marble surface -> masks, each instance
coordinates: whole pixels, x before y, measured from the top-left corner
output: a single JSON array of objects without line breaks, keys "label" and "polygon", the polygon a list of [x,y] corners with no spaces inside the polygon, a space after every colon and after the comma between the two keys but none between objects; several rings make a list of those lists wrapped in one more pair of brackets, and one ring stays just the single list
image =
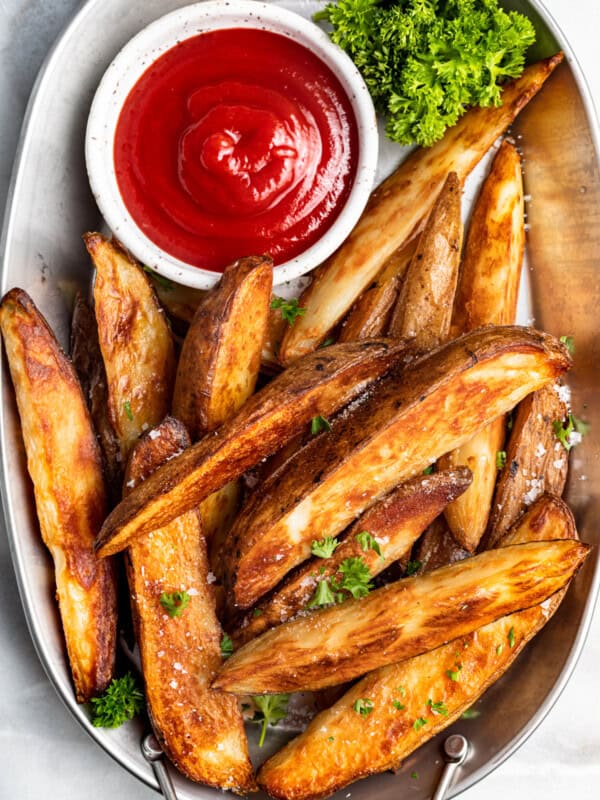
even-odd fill
[{"label": "marble surface", "polygon": [[[149,800],[157,795],[128,774],[91,741],[63,707],[46,678],[29,637],[19,599],[5,533],[0,529],[0,725],[0,799],[28,800],[93,798],[97,800]],[[508,762],[461,796],[465,800],[504,800],[508,792],[516,800],[563,800],[570,795],[581,800],[596,800],[600,792],[600,720],[597,709],[600,650],[600,614],[597,610],[583,655],[567,688],[538,730]],[[74,0],[0,0],[0,217],[3,212],[19,132],[28,97],[38,69],[56,36],[79,3]],[[593,0],[546,0],[546,4],[573,45],[595,97],[596,106],[600,108],[600,66],[597,56],[597,34],[600,29],[600,5]],[[509,702],[520,702],[517,696]]]}]

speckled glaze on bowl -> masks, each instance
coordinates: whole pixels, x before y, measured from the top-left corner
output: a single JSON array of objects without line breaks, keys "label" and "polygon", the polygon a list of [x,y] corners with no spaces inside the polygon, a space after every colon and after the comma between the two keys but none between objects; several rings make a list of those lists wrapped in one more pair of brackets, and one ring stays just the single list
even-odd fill
[{"label": "speckled glaze on bowl", "polygon": [[276,267],[274,271],[274,284],[278,285],[305,274],[323,262],[346,238],[358,220],[371,192],[377,166],[379,140],[375,112],[367,87],[353,63],[317,25],[293,12],[275,5],[247,0],[237,0],[233,3],[212,0],[180,8],[160,18],[142,30],[123,47],[105,73],[94,97],[87,126],[85,152],[88,175],[94,196],[102,214],[111,230],[140,261],[162,275],[183,285],[206,290],[219,281],[220,273],[193,266],[171,255],[149,239],[134,221],[121,196],[114,169],[113,148],[115,130],[123,104],[133,86],[154,61],[178,43],[207,31],[231,28],[260,28],[288,37],[317,55],[338,78],[351,103],[358,129],[358,160],[356,174],[348,198],[336,219],[317,241],[301,253]]}]

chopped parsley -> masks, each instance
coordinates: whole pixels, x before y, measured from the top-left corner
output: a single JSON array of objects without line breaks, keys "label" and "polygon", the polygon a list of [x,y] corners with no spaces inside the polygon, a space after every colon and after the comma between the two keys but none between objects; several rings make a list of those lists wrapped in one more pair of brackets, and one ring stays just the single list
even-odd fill
[{"label": "chopped parsley", "polygon": [[417,732],[427,724],[427,720],[422,717],[418,717],[413,723],[413,729]]},{"label": "chopped parsley", "polygon": [[587,434],[590,429],[590,425],[581,420],[570,413],[568,417],[566,427],[564,425],[562,420],[555,420],[553,423],[553,429],[556,436],[559,441],[567,451],[581,442],[583,436]]},{"label": "chopped parsley", "polygon": [[395,690],[399,692],[401,696],[405,696],[406,692],[405,687],[403,686],[398,686]]},{"label": "chopped parsley", "polygon": [[332,556],[339,544],[337,538],[329,537],[325,537],[324,539],[318,540],[313,540],[311,546],[311,551],[312,555],[325,559]]},{"label": "chopped parsley", "polygon": [[461,719],[474,719],[480,716],[481,712],[473,708],[467,708],[461,715]]},{"label": "chopped parsley", "polygon": [[496,646],[496,655],[499,656],[500,656],[503,650],[503,645],[502,643]]},{"label": "chopped parsley", "polygon": [[132,411],[130,402],[128,400],[123,402],[123,408],[127,417],[130,421],[134,421],[134,416]]},{"label": "chopped parsley", "polygon": [[448,710],[444,702],[442,701],[433,702],[431,698],[430,698],[427,703],[432,712],[437,715],[448,716]]},{"label": "chopped parsley", "polygon": [[253,696],[252,700],[258,710],[255,714],[251,721],[261,724],[261,732],[259,740],[259,747],[263,746],[268,725],[275,725],[287,715],[287,708],[289,700],[289,694],[272,694],[274,695]]},{"label": "chopped parsley", "polygon": [[431,464],[423,470],[423,475],[429,475],[433,473],[434,469],[434,466],[435,465]]},{"label": "chopped parsley", "polygon": [[335,576],[324,578],[318,581],[316,590],[307,607],[309,608],[343,602],[347,597],[347,593],[356,599],[366,596],[373,587],[371,581],[372,577],[368,566],[362,557],[350,557],[342,561]]},{"label": "chopped parsley", "polygon": [[160,603],[167,612],[171,618],[177,617],[181,616],[183,611],[190,604],[190,595],[185,591],[177,591],[170,593],[162,593],[160,597]]},{"label": "chopped parsley", "polygon": [[141,713],[144,707],[144,694],[137,684],[135,679],[129,671],[125,676],[112,680],[105,692],[99,697],[91,698],[92,710],[92,724],[96,727],[116,728]]},{"label": "chopped parsley", "polygon": [[281,312],[282,318],[287,321],[290,326],[293,326],[297,317],[302,316],[306,313],[306,308],[298,306],[298,298],[292,298],[288,300],[280,297],[273,297],[271,301],[270,308],[274,310],[278,308]]},{"label": "chopped parsley", "polygon": [[252,611],[252,615],[255,619],[256,618],[262,615],[263,613],[262,609],[258,608],[256,608]]},{"label": "chopped parsley", "polygon": [[318,349],[326,348],[327,347],[335,343],[335,339],[332,337],[328,337],[319,345]]},{"label": "chopped parsley", "polygon": [[513,648],[515,644],[515,634],[514,627],[511,626],[507,636],[508,642],[510,648]]},{"label": "chopped parsley", "polygon": [[413,771],[410,776],[413,779],[418,779],[419,777],[418,773],[415,771]]},{"label": "chopped parsley", "polygon": [[228,634],[224,633],[220,644],[221,654],[224,659],[229,658],[233,653],[233,643],[231,639]]},{"label": "chopped parsley", "polygon": [[327,432],[331,431],[331,426],[327,419],[320,415],[319,415],[312,418],[311,425],[311,434],[316,435],[322,431],[326,431]]},{"label": "chopped parsley", "polygon": [[379,544],[373,536],[368,531],[362,531],[356,535],[356,539],[364,552],[372,549],[380,558],[384,558]]},{"label": "chopped parsley", "polygon": [[392,705],[393,703],[394,708],[399,711],[404,710],[406,706],[402,704],[397,700],[393,700]]},{"label": "chopped parsley", "polygon": [[459,678],[459,674],[462,669],[462,664],[457,663],[453,666],[456,668],[446,670],[446,675],[453,681],[458,682]]},{"label": "chopped parsley", "polygon": [[358,713],[363,717],[365,717],[373,711],[374,705],[372,700],[367,698],[365,699],[358,699],[354,702],[353,706],[353,710]]},{"label": "chopped parsley", "polygon": [[329,736],[328,739],[329,742],[333,742],[334,741],[334,737],[333,736]]},{"label": "chopped parsley", "polygon": [[497,469],[501,470],[506,466],[507,456],[507,452],[503,450],[501,451],[497,451],[496,456],[496,465]]},{"label": "chopped parsley", "polygon": [[422,566],[422,562],[417,560],[413,561],[409,561],[406,568],[406,575],[411,576],[415,574]]},{"label": "chopped parsley", "polygon": [[330,585],[330,578],[325,578],[318,581],[314,595],[308,603],[306,608],[312,608],[319,607],[336,603],[337,599]]},{"label": "chopped parsley", "polygon": [[571,336],[560,336],[560,342],[565,345],[566,348],[571,355],[574,355],[575,351],[574,338]]}]

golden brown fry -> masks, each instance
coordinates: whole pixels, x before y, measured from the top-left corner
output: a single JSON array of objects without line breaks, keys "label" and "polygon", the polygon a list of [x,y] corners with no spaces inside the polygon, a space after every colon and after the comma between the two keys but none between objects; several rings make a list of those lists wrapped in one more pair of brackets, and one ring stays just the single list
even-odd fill
[{"label": "golden brown fry", "polygon": [[415,574],[423,574],[464,559],[470,554],[460,546],[449,531],[445,518],[442,514],[431,524],[418,543],[415,550],[414,557]]},{"label": "golden brown fry", "polygon": [[[512,324],[516,318],[517,300],[525,240],[522,175],[520,159],[515,147],[505,140],[500,147],[474,208],[468,233],[452,323],[453,334],[458,335],[488,324]],[[467,492],[447,507],[444,513],[454,537],[470,552],[476,548],[487,526],[497,474],[496,456],[503,448],[505,431],[503,418],[498,418],[472,440],[440,460],[440,468],[451,468],[461,464],[469,466],[474,474],[473,483]]]},{"label": "golden brown fry", "polygon": [[506,451],[506,464],[500,474],[494,497],[488,530],[483,545],[488,548],[496,546],[499,540],[535,498],[544,492],[560,496],[565,486],[568,467],[568,453],[556,437],[553,426],[555,421],[564,422],[568,412],[567,402],[568,390],[558,384],[552,384],[539,390],[523,400],[516,411],[512,430]]},{"label": "golden brown fry", "polygon": [[236,417],[209,436],[163,466],[125,499],[108,517],[97,542],[98,551],[103,556],[112,554],[127,546],[134,537],[160,526],[197,505],[210,494],[237,477],[282,446],[305,427],[315,415],[327,416],[361,394],[370,383],[389,370],[400,358],[406,346],[401,342],[383,339],[337,345],[319,351],[283,373],[250,399]]},{"label": "golden brown fry", "polygon": [[246,257],[227,267],[217,288],[206,294],[200,303],[183,345],[178,365],[173,400],[173,413],[186,427],[193,441],[214,430],[236,413],[254,390],[260,365],[262,347],[267,328],[272,282],[272,262],[269,257]]},{"label": "golden brown fry", "polygon": [[439,456],[460,444],[493,419],[509,410],[517,399],[553,379],[571,364],[567,351],[556,339],[524,327],[496,327],[469,334],[423,357],[380,382],[360,405],[335,419],[332,431],[309,444],[253,494],[230,533],[225,555],[228,581],[233,593],[229,599],[242,609],[248,608],[282,579],[287,572],[309,556],[311,540],[338,534],[359,514],[400,483],[421,472]]},{"label": "golden brown fry", "polygon": [[461,180],[465,178],[496,139],[537,92],[554,69],[564,58],[560,53],[548,59],[527,67],[521,77],[504,87],[501,106],[470,109],[442,140],[431,147],[417,150],[375,191],[360,220],[346,241],[318,273],[300,299],[300,305],[306,308],[306,312],[285,335],[280,351],[280,358],[285,365],[315,349],[347,312],[377,274],[385,262],[411,235],[423,222],[448,173],[455,170]]},{"label": "golden brown fry", "polygon": [[85,300],[82,293],[78,292],[75,298],[71,331],[71,359],[81,384],[83,393],[87,402],[104,457],[104,466],[109,493],[114,505],[121,498],[123,468],[121,460],[119,444],[109,419],[108,408],[108,391],[106,374],[98,339],[98,331],[94,313]]},{"label": "golden brown fry", "polygon": [[314,690],[351,680],[369,671],[431,650],[506,615],[542,602],[566,585],[584,561],[590,548],[577,542],[556,541],[515,545],[485,552],[422,576],[407,578],[385,586],[358,600],[351,599],[288,622],[249,642],[226,662],[213,683],[214,687],[237,694],[260,694]]},{"label": "golden brown fry", "polygon": [[[222,632],[215,613],[215,599],[209,583],[206,548],[197,511],[189,511],[162,528],[157,529],[133,542],[126,555],[128,577],[149,713],[156,735],[168,756],[182,773],[191,779],[244,794],[255,787],[241,714],[236,699],[209,687],[221,663],[220,645]],[[188,446],[189,438],[182,423],[169,416],[149,434],[143,437],[133,449],[126,476],[127,486],[145,480],[164,460]],[[160,602],[163,595],[182,590],[188,593],[189,604],[176,616],[170,616]]]},{"label": "golden brown fry", "polygon": [[[241,625],[232,636],[235,645],[240,646],[268,629],[284,622],[305,608],[315,593],[317,582],[337,574],[345,558],[361,557],[373,576],[379,574],[391,564],[408,554],[414,542],[427,525],[443,510],[444,506],[467,488],[471,480],[470,470],[463,468],[458,470],[419,476],[402,485],[362,515],[350,529],[331,557],[326,559],[312,559],[296,571],[276,593],[247,614]],[[376,538],[381,555],[371,548],[363,546],[356,536],[365,531]]]},{"label": "golden brown fry", "polygon": [[414,254],[419,237],[414,237],[387,260],[376,277],[356,302],[349,313],[342,327],[338,341],[352,341],[386,334],[395,303],[409,264]]},{"label": "golden brown fry", "polygon": [[[266,762],[259,771],[258,782],[272,797],[288,800],[308,800],[327,796],[350,782],[369,775],[400,767],[402,761],[418,747],[449,725],[477,700],[511,665],[527,643],[543,626],[555,611],[563,595],[560,591],[540,605],[506,616],[448,644],[403,662],[378,669],[361,680],[332,707],[316,716],[306,730]],[[577,538],[573,518],[565,504],[554,498],[545,497],[530,509],[512,538],[512,543]],[[356,712],[355,703],[370,699],[373,709],[365,717]],[[436,714],[428,699],[446,712]],[[414,727],[417,719],[426,721]]]},{"label": "golden brown fry", "polygon": [[389,327],[389,335],[399,338],[414,338],[414,344],[419,351],[427,352],[448,339],[462,245],[461,186],[457,173],[451,172],[447,177],[428,218],[400,290]]},{"label": "golden brown fry", "polygon": [[99,339],[108,382],[108,399],[110,420],[120,444],[122,462],[126,462],[131,447],[143,431],[156,425],[169,412],[175,367],[174,345],[168,325],[147,276],[142,269],[114,240],[110,241],[98,233],[84,234],[84,240],[96,269],[94,289],[95,312],[98,325]]},{"label": "golden brown fry", "polygon": [[29,473],[33,482],[37,512],[43,539],[54,560],[57,596],[77,700],[82,703],[105,690],[112,677],[115,655],[117,610],[115,581],[112,562],[99,560],[94,554],[93,543],[106,512],[106,499],[100,450],[85,401],[73,367],[61,349],[52,332],[30,298],[23,290],[14,289],[5,295],[0,305],[0,323],[20,415]]}]

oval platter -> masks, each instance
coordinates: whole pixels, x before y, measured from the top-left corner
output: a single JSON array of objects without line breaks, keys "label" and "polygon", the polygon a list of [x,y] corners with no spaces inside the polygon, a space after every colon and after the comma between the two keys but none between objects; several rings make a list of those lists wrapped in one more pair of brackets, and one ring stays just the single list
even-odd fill
[{"label": "oval platter", "polygon": [[[574,55],[550,16],[536,0],[502,4],[528,13],[538,31],[537,58],[563,48],[567,58],[535,100],[521,113],[511,131],[523,151],[526,191],[533,199],[528,208],[527,266],[521,294],[519,319],[557,335],[572,334],[577,344],[576,365],[569,378],[576,412],[584,409],[592,431],[573,453],[567,497],[577,519],[582,540],[599,545],[600,484],[600,340],[596,331],[600,258],[600,218],[599,137],[590,97]],[[102,223],[86,179],[83,142],[87,117],[94,92],[105,69],[128,39],[155,18],[185,4],[175,0],[90,0],[81,7],[49,55],[35,85],[27,112],[12,181],[2,243],[1,290],[17,285],[29,292],[63,343],[67,345],[70,301],[76,288],[87,286],[91,273],[80,237],[84,231],[97,229]],[[595,548],[555,617],[524,652],[510,671],[477,703],[478,718],[456,722],[449,731],[466,733],[474,746],[451,791],[453,797],[484,777],[520,746],[544,718],[566,684],[584,644],[600,582],[599,547]],[[139,749],[144,727],[137,720],[111,732],[91,726],[87,709],[75,703],[55,601],[51,562],[40,539],[13,396],[4,362],[0,414],[2,461],[2,498],[10,547],[26,617],[40,659],[59,696],[85,730],[126,769],[153,788],[158,786]],[[370,778],[351,787],[354,800],[390,800],[407,789],[414,800],[430,797],[442,770],[439,736],[414,753],[399,772]],[[215,790],[190,783],[172,769],[179,800],[209,800],[218,796]],[[402,157],[403,150],[382,139],[379,180],[390,172]],[[291,0],[280,4],[309,17],[322,3]],[[290,734],[276,728],[260,760],[277,748]],[[476,175],[467,188],[467,204],[476,189]],[[507,710],[506,697],[519,698]],[[250,731],[251,744],[256,755],[254,730]],[[419,772],[418,785],[409,775]]]}]

